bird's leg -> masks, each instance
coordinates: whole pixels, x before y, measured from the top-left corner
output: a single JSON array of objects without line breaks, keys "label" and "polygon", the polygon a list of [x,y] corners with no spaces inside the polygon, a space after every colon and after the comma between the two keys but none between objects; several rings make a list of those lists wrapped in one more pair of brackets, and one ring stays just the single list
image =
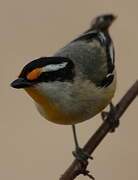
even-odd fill
[{"label": "bird's leg", "polygon": [[92,157],[81,148],[79,146],[77,138],[76,130],[75,125],[72,125],[73,134],[75,145],[76,150],[72,152],[74,153],[73,154],[75,157],[82,165],[87,166],[88,164],[88,159],[94,159]]},{"label": "bird's leg", "polygon": [[115,116],[116,110],[113,104],[111,102],[110,104],[110,108],[109,112],[102,112],[101,114],[102,118],[104,121],[108,119],[108,116],[112,117],[110,119],[109,117],[109,121],[111,128],[111,132],[115,132],[115,130],[119,125],[119,118],[118,120]]}]

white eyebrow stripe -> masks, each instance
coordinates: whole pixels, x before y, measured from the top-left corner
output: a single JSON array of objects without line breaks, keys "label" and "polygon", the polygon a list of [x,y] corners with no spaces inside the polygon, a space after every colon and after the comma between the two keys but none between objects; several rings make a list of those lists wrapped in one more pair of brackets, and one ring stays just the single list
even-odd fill
[{"label": "white eyebrow stripe", "polygon": [[44,67],[43,67],[41,72],[49,72],[56,71],[60,69],[62,69],[69,63],[66,62],[62,62],[64,63],[56,64],[50,64]]}]

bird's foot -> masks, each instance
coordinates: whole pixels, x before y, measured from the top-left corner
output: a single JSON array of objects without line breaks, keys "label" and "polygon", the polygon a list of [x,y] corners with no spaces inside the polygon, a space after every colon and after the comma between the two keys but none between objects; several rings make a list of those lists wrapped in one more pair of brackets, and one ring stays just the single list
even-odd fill
[{"label": "bird's foot", "polygon": [[77,148],[76,149],[76,150],[72,152],[75,158],[79,161],[81,166],[81,171],[80,169],[79,173],[85,175],[83,176],[88,176],[89,178],[94,180],[95,179],[86,168],[87,168],[88,163],[88,159],[91,159],[92,161],[93,158],[81,148],[79,147]]},{"label": "bird's foot", "polygon": [[83,166],[87,166],[88,164],[88,159],[92,159],[91,160],[93,159],[89,154],[85,152],[82,148],[78,147],[77,149],[76,147],[76,150],[72,152],[74,156]]},{"label": "bird's foot", "polygon": [[108,120],[108,122],[109,122],[111,127],[111,131],[109,132],[115,132],[115,130],[119,125],[120,124],[119,119],[117,119],[115,115],[116,113],[116,109],[112,103],[110,103],[110,108],[109,112],[102,112],[101,114],[103,121]]}]

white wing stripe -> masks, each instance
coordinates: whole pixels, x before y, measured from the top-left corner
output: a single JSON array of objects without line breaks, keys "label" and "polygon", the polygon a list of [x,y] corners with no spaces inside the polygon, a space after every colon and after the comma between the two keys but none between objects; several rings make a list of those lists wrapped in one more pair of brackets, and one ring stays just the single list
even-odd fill
[{"label": "white wing stripe", "polygon": [[114,54],[113,47],[112,43],[110,43],[109,48],[109,52],[112,62],[113,65],[114,63]]},{"label": "white wing stripe", "polygon": [[47,72],[58,71],[60,69],[64,68],[67,64],[67,62],[62,62],[64,63],[56,64],[50,64],[44,67],[43,68],[41,72]]}]

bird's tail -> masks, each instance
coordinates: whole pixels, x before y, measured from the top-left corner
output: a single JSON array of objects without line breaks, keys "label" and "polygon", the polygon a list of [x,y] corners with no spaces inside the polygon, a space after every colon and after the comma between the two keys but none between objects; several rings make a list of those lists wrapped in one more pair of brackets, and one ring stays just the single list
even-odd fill
[{"label": "bird's tail", "polygon": [[91,25],[89,29],[89,31],[94,30],[100,30],[101,31],[108,30],[108,29],[112,23],[116,18],[116,16],[112,14],[103,14],[105,15],[101,15],[96,17],[92,20]]}]

